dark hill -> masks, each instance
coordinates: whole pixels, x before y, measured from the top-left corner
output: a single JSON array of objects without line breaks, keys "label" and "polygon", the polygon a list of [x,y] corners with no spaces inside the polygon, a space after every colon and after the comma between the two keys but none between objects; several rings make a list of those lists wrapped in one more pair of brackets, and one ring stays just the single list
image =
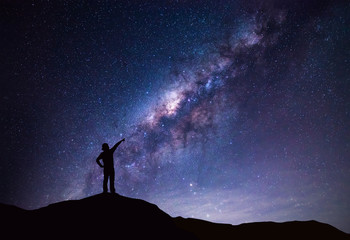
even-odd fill
[{"label": "dark hill", "polygon": [[11,206],[3,205],[0,206],[1,214],[1,233],[9,239],[18,239],[23,237],[31,239],[112,239],[195,239],[194,235],[178,228],[174,223],[172,218],[161,210],[155,205],[142,200],[124,197],[117,194],[99,194],[85,199],[60,202],[36,210],[28,211]]},{"label": "dark hill", "polygon": [[181,217],[174,218],[175,223],[181,228],[189,231],[195,234],[200,239],[270,239],[295,239],[299,240],[308,239],[329,239],[331,240],[350,239],[350,235],[343,232],[329,225],[315,221],[296,221],[280,223],[270,222],[265,222],[249,223],[233,226],[235,225],[214,223],[202,220],[189,218],[185,219]]},{"label": "dark hill", "polygon": [[161,210],[155,205],[142,200],[124,197],[117,194],[99,194],[85,199],[60,202],[35,210],[28,211],[12,206],[0,204],[1,220],[0,230],[3,235],[10,239],[28,238],[45,239],[59,238],[70,239],[78,238],[83,239],[103,238],[116,239],[266,239],[333,239],[350,239],[348,235],[329,225],[314,221],[304,222],[271,223],[273,222],[243,224],[236,226],[225,224],[218,224],[196,219],[172,218]]}]

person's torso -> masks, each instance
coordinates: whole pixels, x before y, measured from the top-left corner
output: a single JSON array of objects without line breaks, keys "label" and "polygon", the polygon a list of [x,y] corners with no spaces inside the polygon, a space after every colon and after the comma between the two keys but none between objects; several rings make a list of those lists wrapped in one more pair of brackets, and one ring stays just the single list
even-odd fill
[{"label": "person's torso", "polygon": [[113,158],[113,152],[111,151],[104,151],[106,152],[102,152],[102,160],[104,164],[104,167],[107,168],[112,168],[114,167]]}]

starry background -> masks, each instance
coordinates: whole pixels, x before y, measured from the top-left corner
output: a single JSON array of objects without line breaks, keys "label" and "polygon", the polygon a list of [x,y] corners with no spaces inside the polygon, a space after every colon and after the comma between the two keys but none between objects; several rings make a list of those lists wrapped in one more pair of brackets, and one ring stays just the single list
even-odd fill
[{"label": "starry background", "polygon": [[350,233],[350,61],[350,5],[347,1],[258,1],[166,1],[50,1],[1,1],[0,27],[1,59],[0,69],[1,83],[0,125],[1,129],[0,202],[30,209],[38,208],[54,202],[70,199],[78,199],[102,192],[102,171],[95,162],[104,141],[111,145],[126,137],[115,153],[116,189],[122,195],[144,199],[157,205],[172,216],[194,217],[211,221],[237,224],[245,222],[307,220],[313,219],[331,224],[344,231]]}]

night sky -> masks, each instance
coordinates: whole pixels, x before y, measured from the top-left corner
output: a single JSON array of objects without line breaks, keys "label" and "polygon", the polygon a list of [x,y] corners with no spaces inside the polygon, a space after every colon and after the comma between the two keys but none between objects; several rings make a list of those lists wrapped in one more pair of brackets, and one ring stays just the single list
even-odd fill
[{"label": "night sky", "polygon": [[316,220],[330,224],[346,232],[350,231],[350,1],[187,1],[183,0],[143,1],[9,1],[0,2],[0,77],[1,81],[0,126],[1,135],[0,152],[0,202],[14,205],[27,209],[34,209],[59,201],[84,198],[102,192],[103,171],[95,162],[105,141],[111,146],[123,138],[127,139],[115,151],[116,190],[119,194],[152,202],[172,216],[194,217],[211,221],[238,224],[245,222],[268,221]]}]

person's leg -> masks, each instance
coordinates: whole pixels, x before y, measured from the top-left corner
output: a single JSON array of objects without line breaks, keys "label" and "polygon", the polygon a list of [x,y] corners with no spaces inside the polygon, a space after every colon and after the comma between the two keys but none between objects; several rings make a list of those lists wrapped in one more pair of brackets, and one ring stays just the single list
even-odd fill
[{"label": "person's leg", "polygon": [[108,180],[108,173],[105,169],[104,171],[104,175],[103,186],[103,192],[106,193],[108,192],[107,184]]},{"label": "person's leg", "polygon": [[114,180],[115,182],[115,172],[113,168],[110,173],[110,189],[111,193],[115,193]]}]

